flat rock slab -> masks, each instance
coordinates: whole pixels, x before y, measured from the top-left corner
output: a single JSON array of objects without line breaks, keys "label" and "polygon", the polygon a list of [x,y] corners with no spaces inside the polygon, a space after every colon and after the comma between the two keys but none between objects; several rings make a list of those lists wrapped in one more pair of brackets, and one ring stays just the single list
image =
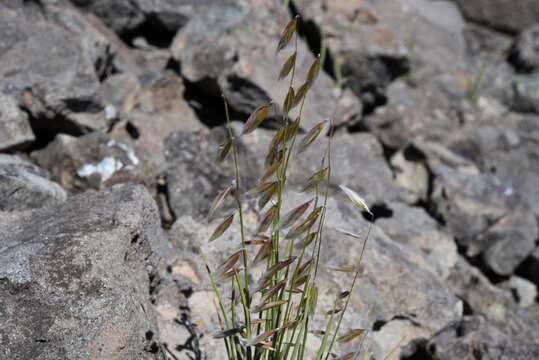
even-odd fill
[{"label": "flat rock slab", "polygon": [[142,186],[119,186],[109,191],[97,193],[91,192],[72,198],[67,203],[24,213],[18,216],[0,214],[0,315],[5,325],[0,330],[0,359],[158,359],[159,347],[151,342],[156,338],[153,315],[149,301],[149,274],[154,247],[162,237],[157,209],[150,196]]}]

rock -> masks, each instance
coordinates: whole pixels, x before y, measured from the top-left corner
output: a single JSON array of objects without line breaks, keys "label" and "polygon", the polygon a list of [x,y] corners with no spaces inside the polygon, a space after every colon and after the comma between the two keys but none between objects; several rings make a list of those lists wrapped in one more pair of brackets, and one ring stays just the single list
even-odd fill
[{"label": "rock", "polygon": [[412,204],[427,200],[429,187],[429,173],[424,163],[425,159],[424,155],[413,146],[410,146],[405,149],[397,152],[391,157],[390,162],[391,166],[395,173],[395,180],[400,187],[406,190],[406,199],[407,203]]},{"label": "rock", "polygon": [[532,253],[535,248],[535,242],[539,233],[536,219],[532,212],[516,210],[501,218],[484,233],[480,235],[478,239],[479,243],[487,243],[487,248],[483,257],[486,264],[491,270],[500,275],[509,275]]},{"label": "rock", "polygon": [[15,97],[32,116],[34,131],[48,134],[57,132],[82,133],[93,129],[104,128],[107,124],[103,111],[102,100],[98,94],[98,80],[91,59],[85,55],[79,43],[79,38],[52,23],[41,20],[29,20],[19,14],[24,10],[13,11],[5,8],[0,13],[0,36],[6,40],[0,47],[0,75],[3,79],[0,88],[0,92]]},{"label": "rock", "polygon": [[23,146],[35,140],[27,115],[19,109],[16,102],[12,97],[6,96],[0,93],[0,151],[3,151]]},{"label": "rock", "polygon": [[500,329],[516,344],[534,343],[539,335],[539,319],[535,318],[532,314],[515,303],[514,298],[510,292],[497,287],[490,283],[488,279],[476,268],[472,267],[464,258],[459,257],[458,261],[446,283],[453,293],[465,302],[468,313],[472,312],[475,315],[482,315],[490,322]]},{"label": "rock", "polygon": [[[278,105],[282,104],[288,90],[289,80],[276,81],[280,67],[292,52],[292,45],[275,56],[275,51],[282,29],[290,19],[286,11],[280,4],[259,0],[242,3],[216,2],[205,11],[193,19],[177,33],[171,46],[171,50],[175,59],[180,62],[182,75],[206,95],[219,99],[222,91],[226,94],[235,119],[245,119],[257,107],[272,100],[276,105],[279,117],[282,111]],[[332,117],[337,125],[349,122],[351,118],[341,118],[342,114],[350,116],[353,111],[362,109],[358,99],[350,94],[342,93],[327,74],[321,71],[315,84],[309,93],[302,112],[303,124],[307,129],[325,118]],[[299,38],[294,87],[296,91],[304,81],[309,68],[314,59],[306,45]],[[291,114],[293,118],[298,110],[294,109]],[[345,96],[345,101],[341,100],[341,96]]]},{"label": "rock", "polygon": [[514,111],[521,112],[527,112],[539,114],[539,106],[537,105],[539,101],[539,73],[535,74],[527,75],[519,75],[514,77],[512,85],[512,98],[511,107]]},{"label": "rock", "polygon": [[539,69],[539,24],[534,24],[521,32],[513,45],[509,59],[516,69],[525,72],[531,72]]},{"label": "rock", "polygon": [[[218,127],[209,132],[201,132],[189,134],[183,133],[174,134],[167,139],[166,144],[167,173],[171,206],[176,214],[189,214],[196,219],[202,219],[207,213],[213,200],[222,189],[234,180],[234,167],[231,155],[225,164],[217,164],[218,147],[228,138],[224,127]],[[362,194],[370,204],[379,204],[400,199],[399,189],[393,184],[391,171],[385,162],[382,147],[373,135],[365,133],[359,134],[341,134],[335,136],[333,142],[331,183],[335,186],[345,184]],[[240,149],[242,153],[240,168],[243,186],[247,189],[253,188],[263,173],[266,152],[275,132],[260,129],[241,138]],[[291,158],[288,175],[289,185],[292,189],[300,190],[311,175],[320,170],[321,160],[326,150],[327,144],[322,137],[304,152]],[[242,127],[241,123],[233,123],[234,132],[239,133]]]},{"label": "rock", "polygon": [[130,73],[119,73],[107,77],[103,82],[100,90],[103,97],[106,101],[116,112],[121,111],[119,112],[129,113],[136,105],[139,95],[140,97],[141,86],[136,76]]},{"label": "rock", "polygon": [[530,306],[534,304],[538,295],[537,287],[529,281],[523,278],[516,276],[511,276],[510,279],[500,284],[501,287],[511,291],[516,301],[520,306],[525,308]]},{"label": "rock", "polygon": [[452,237],[441,229],[434,219],[431,218],[423,209],[416,207],[411,207],[401,203],[392,203],[389,205],[392,212],[392,216],[388,218],[379,218],[376,223],[390,238],[399,243],[422,254],[426,259],[427,263],[431,266],[432,273],[442,280],[446,279],[457,261],[457,247]]},{"label": "rock", "polygon": [[39,165],[49,170],[53,178],[68,190],[77,192],[89,188],[99,189],[103,187],[128,180],[136,179],[136,169],[140,161],[130,144],[116,141],[108,135],[95,132],[78,138],[67,135],[58,135],[53,142],[44,149],[33,152],[32,156]]},{"label": "rock", "polygon": [[0,218],[2,243],[0,247],[0,287],[2,316],[11,326],[0,329],[3,345],[0,351],[3,358],[57,359],[61,358],[84,359],[160,359],[154,315],[149,299],[150,278],[162,237],[157,209],[148,193],[141,187],[125,186],[101,193],[90,192],[71,198],[69,202],[25,213],[17,218]]},{"label": "rock", "polygon": [[539,354],[539,348],[536,344],[522,345],[513,344],[501,331],[480,316],[467,316],[449,324],[438,332],[427,341],[422,344],[416,343],[419,347],[404,356],[403,359],[413,359],[423,351],[423,358],[442,360],[459,359],[463,359],[467,358],[472,354],[477,358],[492,360],[497,359],[503,359],[528,360],[536,358]]},{"label": "rock", "polygon": [[[180,4],[173,0],[122,0],[111,3],[105,0],[70,0],[77,6],[84,11],[90,12],[102,19],[105,24],[121,35],[131,40],[136,40],[132,37],[138,33],[147,41],[162,47],[168,46],[168,42],[180,28],[184,26],[194,17],[206,11],[215,4],[210,1],[183,0]],[[230,5],[236,4],[236,0],[225,0],[223,4]]]},{"label": "rock", "polygon": [[49,180],[48,175],[45,171],[30,163],[16,156],[4,155],[0,154],[0,211],[20,211],[33,209],[49,205],[54,205],[59,204],[65,201],[67,197],[66,193],[60,185]]},{"label": "rock", "polygon": [[[211,130],[201,131],[190,133],[180,132],[170,135],[165,141],[165,156],[167,163],[167,178],[170,206],[177,217],[188,215],[198,220],[204,219],[207,215],[213,200],[225,187],[231,184],[234,179],[234,166],[231,153],[223,164],[218,162],[219,146],[225,142],[228,137],[225,127],[219,127]],[[240,163],[241,185],[244,190],[252,188],[256,185],[257,176],[262,173],[262,167],[251,152],[242,147],[242,155]]]},{"label": "rock", "polygon": [[385,145],[398,149],[403,149],[414,139],[430,140],[440,142],[451,132],[460,127],[460,122],[458,114],[447,94],[437,86],[424,86],[417,88],[413,88],[401,81],[395,81],[387,90],[388,104],[382,107],[377,108],[375,112],[364,119],[363,125],[377,136]]},{"label": "rock", "polygon": [[458,4],[463,14],[468,20],[489,26],[499,30],[514,33],[518,32],[532,25],[538,21],[539,17],[539,4],[533,0],[520,0],[517,7],[512,0],[478,0],[474,1],[458,0],[452,0]]},{"label": "rock", "polygon": [[[330,2],[322,1],[299,0],[293,3],[311,31],[326,36],[328,50],[337,75],[342,75],[347,83],[368,107],[373,107],[384,101],[384,88],[394,79],[412,71],[417,78],[442,71],[451,73],[464,56],[464,40],[462,34],[464,23],[458,10],[453,4],[443,1],[436,2],[419,0],[401,1],[361,2],[334,1]],[[452,58],[453,62],[447,63],[448,57]]]}]

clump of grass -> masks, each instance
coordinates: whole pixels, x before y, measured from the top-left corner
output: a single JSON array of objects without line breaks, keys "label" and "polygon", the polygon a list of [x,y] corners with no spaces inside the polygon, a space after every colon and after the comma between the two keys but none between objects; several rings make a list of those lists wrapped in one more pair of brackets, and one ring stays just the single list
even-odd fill
[{"label": "clump of grass", "polygon": [[[320,136],[326,126],[332,128],[331,119],[319,123],[307,132],[295,147],[305,102],[319,74],[321,66],[320,56],[314,60],[305,77],[305,81],[295,90],[298,18],[289,21],[283,31],[277,46],[277,53],[293,44],[294,50],[281,67],[278,80],[289,79],[288,90],[282,105],[282,121],[270,144],[265,160],[266,168],[257,186],[248,193],[257,198],[262,215],[257,234],[248,234],[244,222],[243,197],[241,193],[238,142],[232,128],[226,97],[224,103],[229,139],[218,149],[221,162],[230,155],[233,159],[235,178],[232,184],[222,190],[212,204],[209,215],[213,217],[228,196],[234,196],[237,206],[236,213],[224,217],[208,241],[217,241],[229,228],[235,219],[239,220],[240,246],[220,264],[212,268],[206,256],[201,251],[218,304],[218,314],[221,330],[213,336],[224,340],[228,360],[251,360],[304,359],[308,337],[318,332],[323,337],[315,359],[357,359],[360,350],[340,356],[334,354],[335,343],[361,342],[366,333],[363,329],[351,329],[341,334],[340,327],[360,271],[360,264],[368,237],[364,238],[359,263],[347,271],[353,274],[351,288],[336,295],[332,309],[324,309],[327,319],[324,329],[310,332],[309,326],[316,309],[319,290],[317,279],[331,174],[331,136],[326,137],[327,143],[318,171],[307,177],[301,191],[312,194],[312,198],[286,213],[282,211],[286,193],[288,167],[316,141],[321,141]],[[240,136],[251,133],[264,122],[274,108],[274,104],[263,104],[250,115],[244,126]],[[360,211],[371,213],[365,202],[352,190],[342,186],[344,192]],[[253,267],[263,262],[264,271],[257,281],[249,282],[254,276]],[[290,111],[299,106],[299,115],[294,119],[290,119]],[[343,232],[345,236],[359,237],[351,232]],[[253,255],[249,258],[248,248]]]}]

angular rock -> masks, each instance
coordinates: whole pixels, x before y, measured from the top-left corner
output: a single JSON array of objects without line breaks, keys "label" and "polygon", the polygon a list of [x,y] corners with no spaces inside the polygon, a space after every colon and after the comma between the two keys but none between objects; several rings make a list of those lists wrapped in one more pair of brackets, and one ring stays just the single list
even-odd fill
[{"label": "angular rock", "polygon": [[395,81],[387,90],[388,104],[382,107],[377,108],[375,112],[364,119],[363,125],[377,136],[384,144],[393,148],[401,149],[407,146],[412,139],[417,139],[437,141],[443,141],[447,134],[460,127],[460,119],[452,101],[444,91],[438,87],[432,86],[424,86],[414,89],[402,81]]},{"label": "angular rock", "polygon": [[68,190],[77,192],[90,188],[99,189],[105,186],[136,178],[137,167],[140,161],[130,144],[116,141],[108,135],[95,132],[78,138],[67,135],[59,135],[44,149],[33,152],[32,156],[39,165],[49,170],[53,178]]},{"label": "angular rock", "polygon": [[397,152],[391,157],[390,162],[391,166],[395,173],[395,180],[400,187],[406,190],[407,193],[405,197],[408,204],[415,204],[421,201],[426,201],[428,196],[429,186],[429,175],[425,162],[424,154],[423,154],[412,146],[410,146],[405,149]]},{"label": "angular rock", "polygon": [[[167,163],[167,178],[170,206],[177,217],[189,215],[198,220],[204,219],[207,215],[213,200],[225,187],[231,184],[234,179],[234,165],[231,153],[223,163],[218,163],[219,146],[229,139],[225,127],[220,127],[207,131],[200,131],[192,133],[177,132],[166,138],[165,149],[165,156]],[[241,185],[244,190],[252,188],[256,185],[257,177],[262,171],[261,165],[254,157],[253,153],[242,147],[242,154],[239,165],[241,177]]]},{"label": "angular rock", "polygon": [[531,72],[539,69],[539,24],[534,24],[521,32],[513,45],[509,59],[516,69],[525,72]]},{"label": "angular rock", "polygon": [[451,275],[447,280],[446,284],[456,296],[465,301],[469,311],[476,315],[483,315],[488,321],[492,323],[511,339],[513,343],[517,344],[534,343],[539,335],[539,319],[535,318],[530,312],[517,305],[510,291],[504,290],[493,285],[478,269],[473,267],[463,258],[459,257]]},{"label": "angular rock", "polygon": [[50,181],[46,172],[29,162],[15,156],[5,155],[0,154],[0,211],[20,211],[32,209],[50,205],[60,204],[66,200],[67,195],[61,186],[54,182]]},{"label": "angular rock", "polygon": [[[176,60],[180,61],[182,74],[187,79],[208,95],[219,99],[222,91],[226,94],[236,119],[245,119],[257,107],[272,100],[276,105],[279,116],[281,112],[280,107],[288,91],[289,79],[277,82],[280,67],[293,51],[292,44],[276,55],[276,48],[282,29],[290,19],[284,7],[277,3],[259,0],[242,3],[216,2],[180,30],[174,39],[171,50]],[[359,100],[349,94],[342,94],[328,75],[321,71],[315,84],[309,93],[303,109],[303,124],[307,129],[325,118],[332,117],[336,124],[345,123],[352,119],[341,117],[361,108]],[[308,70],[314,58],[305,44],[299,38],[294,87],[296,91],[305,80]],[[296,108],[291,114],[291,119],[298,112]],[[346,96],[346,101],[342,101],[341,96]]]},{"label": "angular rock", "polygon": [[456,245],[452,237],[441,229],[439,225],[423,209],[416,207],[411,207],[401,203],[392,203],[389,205],[393,215],[389,218],[383,218],[377,219],[376,223],[391,239],[404,245],[409,249],[413,249],[421,253],[426,259],[427,263],[431,265],[433,273],[442,280],[448,277],[452,268],[456,263],[458,255]]},{"label": "angular rock", "polygon": [[[231,155],[224,164],[217,164],[218,147],[228,138],[224,127],[219,127],[207,132],[173,134],[167,139],[166,146],[167,170],[171,206],[176,214],[189,214],[196,219],[202,219],[207,213],[213,200],[224,187],[230,184],[234,178],[234,167]],[[392,182],[392,174],[384,159],[383,149],[375,137],[367,133],[336,135],[332,141],[332,166],[331,183],[335,186],[346,185],[362,194],[370,204],[379,204],[400,199],[399,188]],[[263,174],[265,154],[275,132],[259,129],[252,133],[241,137],[239,148],[241,153],[240,173],[242,177],[242,184],[245,189],[252,189]],[[327,143],[322,136],[304,152],[291,157],[287,178],[291,189],[300,190],[311,175],[320,170],[321,160],[326,150]],[[234,133],[239,133],[243,127],[240,123],[233,123]],[[298,141],[305,135],[299,134]]]},{"label": "angular rock", "polygon": [[[212,2],[192,0],[184,0],[180,3],[174,0],[120,0],[112,3],[106,0],[72,0],[70,1],[85,11],[92,12],[103,20],[107,25],[120,34],[127,35],[131,32],[139,30],[143,31],[144,27],[148,29],[153,29],[148,31],[159,32],[161,36],[171,37],[194,16],[205,11],[208,7],[212,6]],[[231,0],[221,1],[228,4],[233,4],[236,2]],[[154,37],[158,38],[158,34],[153,34]]]},{"label": "angular rock", "polygon": [[13,98],[0,93],[0,151],[5,151],[5,150],[23,146],[36,139],[30,126],[27,115],[19,109],[16,102]]},{"label": "angular rock", "polygon": [[539,346],[531,344],[527,345],[519,345],[515,344],[497,328],[480,316],[467,316],[449,324],[438,332],[427,341],[416,341],[416,348],[410,351],[401,359],[412,359],[422,353],[423,358],[442,360],[464,359],[468,357],[472,354],[476,358],[491,360],[499,359],[530,360],[539,356]]},{"label": "angular rock", "polygon": [[[14,96],[30,113],[34,119],[33,124],[34,130],[49,133],[61,132],[80,133],[93,129],[106,127],[106,122],[101,99],[97,92],[99,84],[91,59],[84,54],[77,37],[52,23],[41,20],[30,20],[20,14],[24,10],[13,11],[2,7],[0,14],[0,36],[7,40],[0,45],[0,76],[2,80],[0,92]],[[77,114],[78,118],[69,118],[73,114]]]},{"label": "angular rock", "polygon": [[469,20],[492,27],[492,28],[513,33],[518,32],[538,22],[539,16],[539,3],[533,0],[520,0],[517,7],[512,0],[476,0],[472,1],[462,0],[452,0],[458,4],[461,9],[464,16]]},{"label": "angular rock", "polygon": [[538,293],[537,287],[530,281],[520,277],[516,276],[512,276],[509,280],[501,283],[500,286],[506,289],[511,291],[516,301],[520,306],[525,308],[533,305],[537,299]]},{"label": "angular rock", "polygon": [[529,211],[522,211],[518,209],[501,218],[484,233],[479,236],[478,243],[486,243],[487,248],[483,256],[486,265],[494,272],[501,275],[509,275],[532,253],[535,248],[535,243],[539,234],[536,217]]},{"label": "angular rock", "polygon": [[[441,71],[448,72],[454,70],[464,56],[464,40],[462,34],[464,23],[458,10],[453,4],[443,1],[434,2],[421,0],[404,1],[353,2],[345,1],[300,0],[293,3],[311,31],[327,37],[327,46],[333,62],[333,71],[340,75],[368,106],[378,106],[377,102],[384,99],[384,89],[393,79],[413,71],[415,76],[421,77]],[[449,56],[453,61],[447,63]]]},{"label": "angular rock", "polygon": [[155,316],[149,300],[150,277],[159,246],[162,242],[162,234],[157,210],[150,196],[142,187],[125,186],[101,193],[91,192],[72,198],[67,203],[25,213],[18,218],[0,217],[0,250],[0,311],[9,326],[0,328],[0,335],[3,339],[0,354],[2,358],[62,359],[160,359],[160,349],[156,342]]}]

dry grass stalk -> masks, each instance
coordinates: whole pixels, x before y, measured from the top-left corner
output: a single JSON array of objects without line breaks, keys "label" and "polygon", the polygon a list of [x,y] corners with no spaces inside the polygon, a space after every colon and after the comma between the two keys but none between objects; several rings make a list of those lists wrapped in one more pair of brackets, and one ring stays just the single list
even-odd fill
[{"label": "dry grass stalk", "polygon": [[[320,56],[313,61],[301,86],[295,90],[298,37],[297,33],[298,17],[289,22],[282,31],[277,47],[277,52],[283,51],[289,44],[294,43],[294,50],[280,67],[279,80],[289,78],[288,91],[283,101],[281,126],[270,143],[265,160],[265,169],[256,187],[245,194],[258,200],[258,207],[262,214],[257,233],[247,238],[244,222],[237,143],[231,124],[226,97],[224,101],[229,139],[218,149],[218,160],[222,161],[232,154],[235,177],[232,183],[221,191],[211,205],[208,217],[212,219],[229,196],[234,196],[237,206],[236,212],[225,217],[214,230],[208,241],[216,241],[231,227],[236,213],[239,219],[240,235],[240,248],[231,253],[224,261],[212,270],[202,248],[201,251],[213,289],[217,296],[217,310],[221,331],[214,334],[215,338],[224,339],[228,360],[305,360],[307,337],[314,335],[323,336],[315,359],[356,359],[359,351],[337,357],[333,352],[334,343],[349,343],[365,336],[363,329],[353,329],[339,335],[340,325],[349,303],[360,269],[360,264],[366,242],[365,238],[359,262],[343,270],[354,274],[351,288],[336,295],[333,308],[321,310],[328,317],[325,329],[313,332],[309,330],[310,322],[316,311],[318,300],[317,276],[331,176],[331,136],[327,137],[327,145],[319,169],[306,180],[301,191],[313,193],[313,198],[296,206],[285,214],[282,210],[287,188],[287,172],[292,161],[319,139],[328,120],[322,121],[307,132],[294,150],[301,122],[303,106],[319,74],[321,66]],[[260,104],[246,120],[240,136],[254,132],[269,116],[275,104]],[[359,209],[372,215],[364,200],[351,189],[341,186],[342,190]],[[264,263],[265,270],[256,282],[252,281],[252,268]],[[230,285],[230,301],[224,302],[223,291]],[[295,107],[300,107],[295,121],[289,118],[289,114]],[[254,257],[248,258],[247,247],[255,252]],[[270,201],[272,206],[263,210]],[[358,236],[345,231],[348,236]]]}]

